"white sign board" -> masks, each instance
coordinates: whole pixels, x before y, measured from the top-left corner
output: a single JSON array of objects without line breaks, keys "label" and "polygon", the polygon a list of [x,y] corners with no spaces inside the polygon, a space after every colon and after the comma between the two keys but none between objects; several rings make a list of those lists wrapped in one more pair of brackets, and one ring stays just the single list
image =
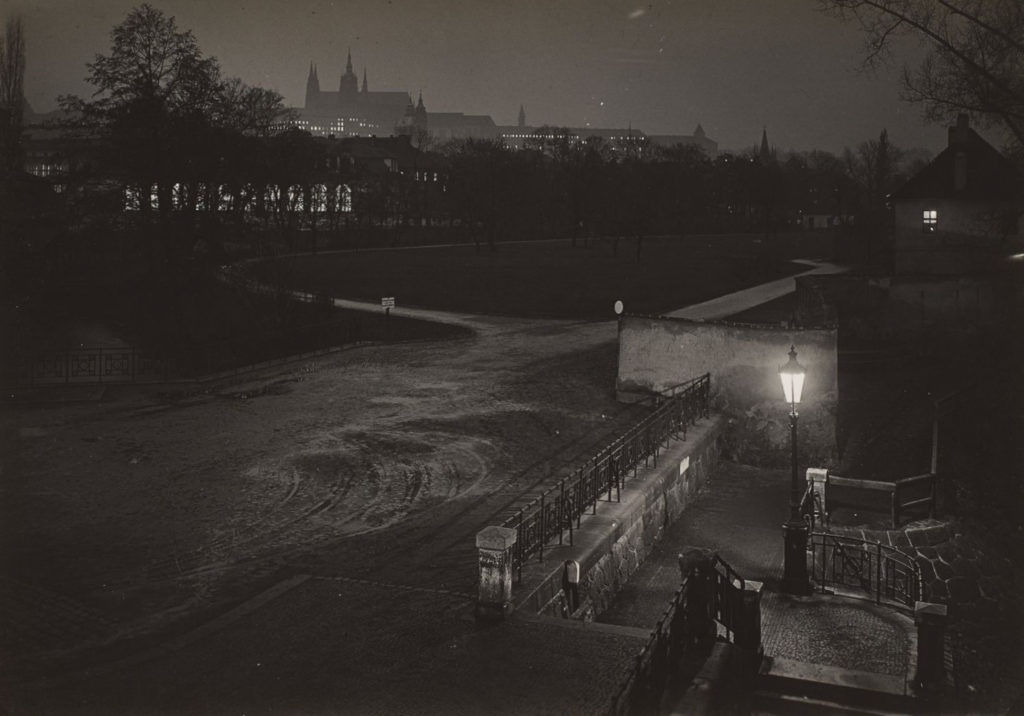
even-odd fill
[{"label": "white sign board", "polygon": [[690,461],[690,457],[686,455],[680,463],[679,468],[679,474],[683,475],[689,467]]},{"label": "white sign board", "polygon": [[389,309],[395,307],[395,297],[382,297],[381,302],[382,308]]}]

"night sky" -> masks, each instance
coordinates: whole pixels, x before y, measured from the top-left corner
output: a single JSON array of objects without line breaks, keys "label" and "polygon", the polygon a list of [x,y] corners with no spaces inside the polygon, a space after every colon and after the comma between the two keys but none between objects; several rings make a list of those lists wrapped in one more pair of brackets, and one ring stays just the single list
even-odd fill
[{"label": "night sky", "polygon": [[[819,13],[814,0],[658,0],[644,3],[604,0],[155,0],[151,4],[176,17],[179,27],[193,30],[203,51],[217,57],[225,74],[280,91],[289,105],[302,106],[309,61],[317,62],[322,89],[336,89],[349,47],[359,76],[366,65],[371,90],[422,91],[427,110],[490,114],[498,124],[514,124],[520,104],[525,106],[528,123],[602,127],[634,126],[651,133],[690,134],[698,122],[722,149],[740,150],[758,143],[763,125],[779,150],[820,148],[835,152],[876,136],[885,127],[897,146],[942,150],[946,128],[924,124],[919,107],[898,100],[899,66],[871,77],[859,73],[863,38],[857,28]],[[26,96],[37,111],[53,110],[58,93],[87,93],[85,63],[110,47],[109,32],[138,2],[131,0],[0,0],[1,15],[17,12],[24,18],[27,43]],[[902,46],[903,56],[913,61],[921,50],[910,40]]]}]

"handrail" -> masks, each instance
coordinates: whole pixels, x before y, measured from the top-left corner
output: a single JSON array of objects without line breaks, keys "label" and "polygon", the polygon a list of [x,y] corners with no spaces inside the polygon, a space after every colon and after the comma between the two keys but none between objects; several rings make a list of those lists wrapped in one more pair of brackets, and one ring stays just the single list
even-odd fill
[{"label": "handrail", "polygon": [[[752,634],[749,629],[760,629],[760,622],[744,618],[745,603],[743,597],[746,581],[716,553],[709,561],[683,573],[680,587],[673,596],[643,648],[636,656],[634,665],[611,700],[609,714],[613,716],[656,713],[669,678],[679,678],[683,670],[680,665],[685,660],[698,665],[706,659],[711,645],[705,638],[704,626],[713,627],[713,619],[727,628],[726,640],[736,644],[745,639],[746,643],[761,644],[760,632]],[[758,601],[751,608],[761,610]]]},{"label": "handrail", "polygon": [[706,373],[690,381],[686,390],[668,398],[664,403],[576,469],[572,477],[563,478],[505,521],[502,526],[517,529],[517,539],[512,552],[512,568],[520,578],[523,561],[536,554],[542,562],[545,544],[556,537],[562,545],[567,530],[572,545],[575,529],[579,528],[583,514],[589,509],[595,515],[598,501],[618,501],[621,497],[621,488],[631,470],[636,478],[641,461],[646,468],[651,460],[656,466],[659,452],[673,438],[685,440],[688,427],[709,414],[710,374]]},{"label": "handrail", "polygon": [[823,593],[827,585],[839,585],[856,589],[873,596],[876,603],[881,603],[883,597],[902,604],[908,608],[913,608],[915,602],[923,599],[921,569],[913,558],[887,545],[858,538],[819,532],[811,532],[809,545],[812,556],[811,577]]},{"label": "handrail", "polygon": [[[902,513],[908,508],[927,505],[929,518],[935,515],[936,503],[937,482],[935,473],[923,474],[899,479],[893,482],[887,482],[846,478],[829,474],[827,480],[828,487],[836,487],[887,493],[890,495],[890,513],[892,530],[900,526]],[[912,499],[908,501],[904,499],[904,491],[924,484],[929,485],[925,496]],[[835,504],[831,498],[828,503]]]}]

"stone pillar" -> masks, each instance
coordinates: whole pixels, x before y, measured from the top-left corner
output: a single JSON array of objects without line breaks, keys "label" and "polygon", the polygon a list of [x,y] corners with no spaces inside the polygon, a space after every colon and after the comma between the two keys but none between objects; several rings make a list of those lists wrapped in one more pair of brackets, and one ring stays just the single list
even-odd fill
[{"label": "stone pillar", "polygon": [[710,646],[716,638],[717,629],[713,613],[714,568],[713,561],[715,554],[712,550],[700,548],[688,548],[678,557],[682,580],[687,583],[686,606],[687,642],[703,646]]},{"label": "stone pillar", "polygon": [[485,620],[502,619],[511,611],[512,579],[511,550],[517,539],[517,531],[512,528],[489,526],[477,533],[476,540],[479,557],[479,569],[478,598],[476,608],[476,618]]},{"label": "stone pillar", "polygon": [[763,582],[751,580],[745,580],[742,595],[742,602],[741,621],[735,632],[735,641],[736,645],[756,655],[759,659],[762,652],[761,627],[761,595],[763,588]]},{"label": "stone pillar", "polygon": [[937,698],[941,693],[945,680],[944,652],[945,648],[945,630],[947,619],[947,609],[945,605],[917,601],[915,605],[914,615],[917,628],[917,666],[913,681],[913,686],[920,696]]},{"label": "stone pillar", "polygon": [[821,516],[820,518],[823,523],[827,518],[827,510],[826,495],[828,480],[828,470],[821,468],[808,468],[806,472],[806,478],[807,482],[813,489],[813,494],[818,496],[820,502]]}]

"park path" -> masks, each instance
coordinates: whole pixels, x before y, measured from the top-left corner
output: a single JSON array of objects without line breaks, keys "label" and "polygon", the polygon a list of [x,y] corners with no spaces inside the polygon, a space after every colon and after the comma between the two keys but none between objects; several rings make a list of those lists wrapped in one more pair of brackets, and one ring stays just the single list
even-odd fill
[{"label": "park path", "polygon": [[[797,259],[793,262],[808,265],[810,269],[801,273],[771,281],[723,295],[710,300],[680,308],[663,314],[668,317],[705,321],[722,319],[795,292],[795,278],[802,276],[836,274],[848,271],[848,266],[812,259]],[[492,317],[481,315],[397,306],[390,311],[392,316],[439,322],[452,325],[457,325],[480,331],[495,330],[502,325]],[[337,308],[377,313],[383,310],[379,303],[335,298],[332,303]],[[540,323],[549,319],[529,319]]]},{"label": "park path", "polygon": [[800,259],[793,262],[814,267],[809,270],[796,275],[775,280],[672,311],[665,314],[669,317],[703,321],[721,319],[741,312],[784,296],[795,291],[795,279],[801,276],[835,274],[847,271],[848,267],[827,262],[810,259]]},{"label": "park path", "polygon": [[[313,712],[344,702],[371,713],[383,681],[366,677],[364,666],[399,665],[385,676],[419,687],[434,677],[414,656],[418,647],[440,659],[468,646],[476,561],[473,536],[481,525],[497,523],[636,419],[635,407],[616,403],[608,380],[616,368],[615,323],[480,316],[397,306],[393,315],[471,326],[476,336],[452,341],[369,346],[298,365],[273,368],[196,393],[169,398],[136,390],[108,403],[25,409],[0,422],[13,447],[3,542],[23,557],[11,565],[11,589],[27,583],[54,592],[52,599],[20,599],[2,623],[33,625],[23,636],[43,649],[53,613],[71,614],[86,627],[101,630],[101,622],[57,599],[64,594],[116,620],[123,636],[137,636],[163,624],[164,617],[252,596],[253,589],[287,575],[308,575],[306,581],[270,596],[258,609],[232,619],[218,634],[187,635],[180,647],[162,644],[138,662],[121,663],[56,684],[46,680],[0,693],[0,705],[12,713],[74,713],[81,703],[92,703],[98,712],[226,712],[243,703],[252,712],[278,712],[314,696]],[[336,299],[335,306],[381,312],[380,304]],[[378,712],[407,714],[411,701]],[[423,641],[407,639],[421,629]],[[122,694],[124,683],[140,685]],[[465,713],[480,713],[476,702]]]}]

